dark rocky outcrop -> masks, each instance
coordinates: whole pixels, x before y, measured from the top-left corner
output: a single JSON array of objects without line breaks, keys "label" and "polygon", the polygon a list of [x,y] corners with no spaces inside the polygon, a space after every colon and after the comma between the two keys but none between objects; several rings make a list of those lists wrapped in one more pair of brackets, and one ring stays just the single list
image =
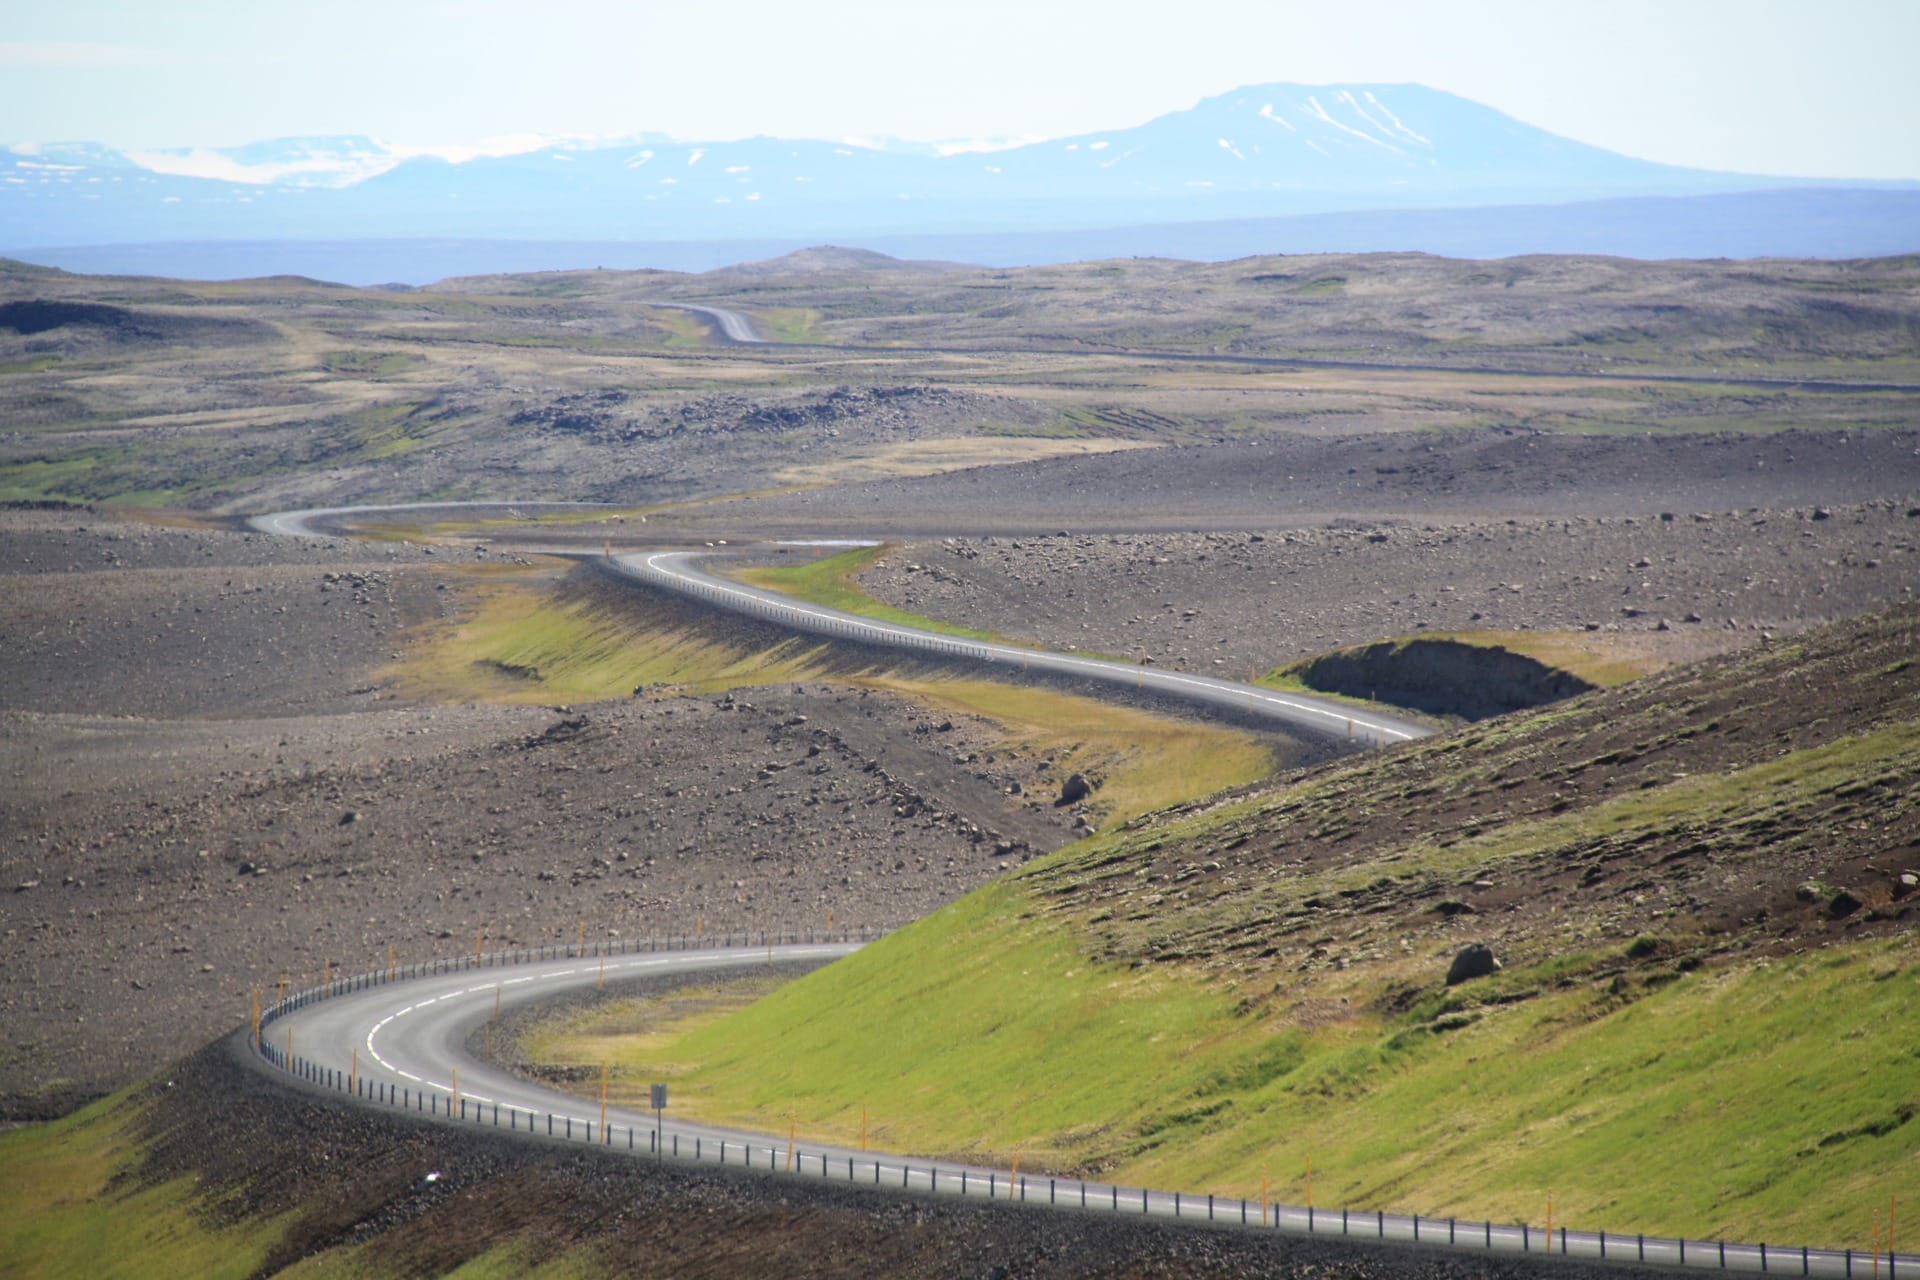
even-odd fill
[{"label": "dark rocky outcrop", "polygon": [[1380,642],[1337,651],[1304,661],[1289,670],[1310,688],[1323,692],[1369,698],[1438,715],[1475,720],[1550,703],[1590,691],[1596,686],[1567,672],[1503,648],[1438,638]]},{"label": "dark rocky outcrop", "polygon": [[1490,975],[1499,970],[1501,966],[1490,946],[1475,942],[1460,950],[1455,956],[1446,975],[1446,985],[1451,986],[1476,978]]}]

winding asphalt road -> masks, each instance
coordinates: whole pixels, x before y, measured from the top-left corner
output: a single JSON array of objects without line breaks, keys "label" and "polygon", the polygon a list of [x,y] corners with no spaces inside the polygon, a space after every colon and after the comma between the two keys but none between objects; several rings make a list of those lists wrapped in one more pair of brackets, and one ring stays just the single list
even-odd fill
[{"label": "winding asphalt road", "polygon": [[[1267,722],[1322,741],[1381,746],[1428,736],[1432,729],[1366,708],[1301,694],[1283,693],[1233,681],[1027,647],[965,639],[873,619],[793,599],[779,593],[720,578],[697,567],[696,561],[713,556],[713,552],[668,551],[614,554],[607,562],[621,574],[726,610],[787,626],[800,632],[987,664],[1008,671],[1037,671],[1141,690]],[[401,513],[415,515],[443,508],[570,509],[604,504],[467,502],[457,503],[307,509],[252,517],[249,526],[266,533],[300,537],[331,536],[319,523]]]},{"label": "winding asphalt road", "polygon": [[669,307],[673,309],[690,311],[704,315],[717,322],[720,327],[720,339],[724,344],[741,345],[757,345],[766,343],[751,320],[742,313],[719,307],[695,304],[665,303],[651,303],[650,305]]},{"label": "winding asphalt road", "polygon": [[714,553],[669,551],[615,555],[611,560],[618,570],[644,582],[730,610],[808,633],[989,664],[1010,671],[1041,671],[1170,696],[1211,709],[1222,709],[1271,721],[1289,730],[1325,740],[1387,745],[1430,735],[1432,729],[1368,709],[1305,695],[1284,693],[1222,679],[1013,645],[960,638],[872,619],[810,603],[708,574],[693,563]]},{"label": "winding asphalt road", "polygon": [[[789,960],[832,961],[857,947],[848,942],[764,942],[759,945],[708,947],[629,945],[598,955],[581,948],[497,954],[343,979],[269,1007],[248,1059],[266,1070],[431,1120],[526,1135],[528,1140],[585,1143],[636,1157],[753,1167],[783,1177],[816,1178],[925,1194],[1009,1198],[1075,1211],[1164,1217],[1227,1228],[1368,1239],[1419,1246],[1507,1253],[1541,1252],[1643,1265],[1851,1277],[1858,1264],[1850,1253],[1587,1232],[1304,1207],[1041,1177],[942,1161],[923,1161],[683,1122],[620,1107],[601,1107],[541,1086],[474,1056],[470,1046],[501,1013],[635,976],[711,974]],[[1145,688],[1206,705],[1250,709],[1300,732],[1386,744],[1425,735],[1420,726],[1337,704],[1220,680],[931,633],[800,602],[705,573],[691,562],[710,553],[668,551],[610,556],[610,566],[649,584],[809,633]],[[290,536],[325,536],[312,522],[405,510],[388,507],[316,509],[255,518],[253,528]],[[577,504],[474,503],[467,506],[568,506]]]},{"label": "winding asphalt road", "polygon": [[259,515],[247,518],[248,526],[258,531],[278,536],[313,538],[344,536],[315,526],[319,522],[388,514],[414,515],[445,509],[493,508],[508,512],[605,508],[612,504],[580,502],[539,501],[533,502],[482,501],[449,501],[425,504],[402,504],[314,508]]}]

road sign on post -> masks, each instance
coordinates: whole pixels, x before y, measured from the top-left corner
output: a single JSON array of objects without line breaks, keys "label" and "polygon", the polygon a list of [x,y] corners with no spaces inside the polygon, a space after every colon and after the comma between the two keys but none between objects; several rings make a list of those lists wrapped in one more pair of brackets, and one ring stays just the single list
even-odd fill
[{"label": "road sign on post", "polygon": [[650,1097],[651,1107],[656,1113],[656,1133],[655,1148],[657,1161],[664,1158],[662,1114],[667,1104],[667,1086],[662,1083],[653,1083],[650,1088]]}]

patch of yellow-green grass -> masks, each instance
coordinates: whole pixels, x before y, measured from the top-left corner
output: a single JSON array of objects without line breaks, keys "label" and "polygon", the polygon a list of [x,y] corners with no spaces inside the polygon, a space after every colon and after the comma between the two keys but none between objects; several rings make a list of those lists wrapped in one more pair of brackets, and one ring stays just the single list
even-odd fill
[{"label": "patch of yellow-green grass", "polygon": [[[622,999],[540,1022],[520,1037],[519,1050],[533,1062],[588,1066],[609,1063],[612,1084],[608,1096],[618,1104],[645,1107],[649,1082],[683,1073],[689,1065],[668,1052],[677,1039],[740,1011],[791,980],[787,973],[746,971],[709,984],[678,989],[663,995]],[[597,1097],[598,1079],[580,1089]]]},{"label": "patch of yellow-green grass", "polygon": [[777,473],[782,482],[798,485],[826,485],[878,479],[925,476],[982,466],[1012,464],[1063,456],[1079,456],[1154,446],[1146,442],[1111,439],[1071,439],[1039,433],[1032,435],[1006,433],[915,440],[858,450],[823,461],[793,464]]},{"label": "patch of yellow-green grass", "polygon": [[699,313],[666,306],[659,306],[648,309],[647,320],[653,326],[665,332],[662,345],[671,348],[706,347],[712,345],[716,323]]},{"label": "patch of yellow-green grass", "polygon": [[1506,650],[1567,673],[1600,688],[1608,688],[1658,671],[1672,664],[1653,651],[1622,636],[1583,632],[1480,631],[1449,633],[1426,633],[1414,638],[1452,641],[1462,644]]},{"label": "patch of yellow-green grass", "polygon": [[459,622],[431,624],[416,635],[406,654],[385,673],[410,695],[430,700],[535,703],[590,701],[629,696],[640,685],[666,684],[697,692],[816,678],[822,644],[793,638],[762,650],[728,642],[684,626],[649,622],[578,599],[554,597],[549,573],[463,572],[470,608]]},{"label": "patch of yellow-green grass", "polygon": [[1268,1175],[1278,1196],[1301,1203],[1306,1162],[1313,1161],[1316,1203],[1540,1223],[1550,1188],[1559,1222],[1573,1227],[1865,1247],[1863,1208],[1904,1192],[1920,1169],[1920,1063],[1912,1046],[1910,1010],[1920,995],[1920,942],[1869,942],[1785,960],[1742,962],[1722,971],[1668,972],[1623,992],[1582,984],[1436,1021],[1348,1008],[1331,1021],[1246,1012],[1233,991],[1171,966],[1113,968],[1087,961],[1071,928],[1054,922],[1015,879],[1002,881],[737,1013],[646,1048],[644,1070],[671,1074],[678,1110],[686,1116],[780,1132],[791,1120],[814,1141],[856,1142],[864,1107],[876,1147],[1008,1164],[1018,1147],[1023,1167],[1230,1196],[1255,1196]]},{"label": "patch of yellow-green grass", "polygon": [[152,1187],[121,1179],[136,1163],[141,1151],[131,1132],[138,1104],[122,1093],[52,1123],[0,1134],[0,1273],[12,1277],[146,1277],[156,1275],[245,1277],[254,1273],[285,1229],[279,1220],[257,1220],[230,1227],[210,1227],[193,1180],[184,1177]]},{"label": "patch of yellow-green grass", "polygon": [[897,547],[885,545],[856,548],[817,560],[788,567],[742,569],[734,575],[743,582],[812,603],[898,625],[980,640],[1001,641],[996,633],[944,623],[892,607],[866,593],[853,582],[854,576]]},{"label": "patch of yellow-green grass", "polygon": [[1065,693],[980,680],[908,678],[875,675],[860,683],[901,693],[915,701],[956,713],[982,716],[1000,728],[1009,746],[1023,754],[1051,759],[1055,768],[1046,776],[1055,786],[1073,772],[1082,773],[1098,785],[1088,802],[1106,825],[1123,823],[1142,814],[1255,782],[1270,775],[1275,764],[1270,748],[1253,734],[1230,728],[1173,718]]},{"label": "patch of yellow-green grass", "polygon": [[393,376],[425,363],[424,358],[416,354],[405,352],[349,349],[323,352],[319,358],[320,368],[331,374],[373,379],[380,379]]},{"label": "patch of yellow-green grass", "polygon": [[[519,515],[479,519],[456,518],[429,522],[414,527],[416,537],[456,537],[521,529],[606,524],[610,535],[618,534],[628,522],[643,523],[646,517],[661,508],[651,506],[578,508],[550,511],[528,510]],[[505,508],[515,507],[515,503],[504,500],[496,505]]]},{"label": "patch of yellow-green grass", "polygon": [[793,343],[819,343],[827,340],[815,329],[821,318],[820,312],[810,308],[769,308],[755,310],[748,313],[762,336],[770,341]]},{"label": "patch of yellow-green grass", "polygon": [[416,402],[400,402],[381,405],[358,411],[348,417],[348,437],[357,447],[361,456],[368,459],[384,459],[401,457],[426,447],[433,429],[413,419],[423,406]]}]

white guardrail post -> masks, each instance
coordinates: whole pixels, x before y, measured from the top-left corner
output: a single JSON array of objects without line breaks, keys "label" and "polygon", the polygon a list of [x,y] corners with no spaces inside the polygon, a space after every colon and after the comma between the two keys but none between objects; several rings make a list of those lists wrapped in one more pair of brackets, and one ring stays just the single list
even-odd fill
[{"label": "white guardrail post", "polygon": [[[789,1150],[770,1140],[764,1148],[694,1135],[685,1151],[680,1136],[647,1126],[643,1142],[636,1127],[476,1100],[459,1093],[457,1071],[451,1088],[415,1087],[344,1072],[299,1055],[291,1032],[277,1041],[266,1033],[274,1022],[325,999],[438,974],[585,956],[583,948],[569,944],[415,962],[337,979],[294,992],[262,1008],[253,1050],[269,1066],[316,1087],[348,1094],[359,1102],[447,1123],[464,1123],[591,1145],[651,1158],[732,1164],[784,1177],[837,1178],[840,1155],[796,1147]],[[1289,1234],[1331,1235],[1333,1214],[1339,1213],[1338,1235],[1436,1249],[1521,1253],[1538,1252],[1595,1258],[1622,1265],[1867,1280],[1885,1266],[1885,1280],[1920,1265],[1920,1256],[1719,1241],[1706,1242],[1559,1228],[1539,1237],[1528,1224],[1463,1223],[1447,1217],[1443,1239],[1439,1219],[1238,1200],[1238,1211],[1209,1193],[1204,1220],[1196,1210],[1198,1195],[1138,1188],[1138,1213],[1236,1229],[1271,1229]],[[918,1169],[903,1158],[895,1171],[885,1158],[845,1156],[845,1178],[849,1183],[941,1195],[1027,1201],[1031,1179],[1002,1179],[996,1171],[949,1167],[943,1184],[937,1163]],[[1046,1204],[1061,1211],[1134,1212],[1134,1189],[1049,1177]],[[678,935],[595,944],[595,955],[692,950],[703,941]],[[867,928],[793,932],[796,942],[871,942],[888,930]],[[768,932],[762,929],[757,946],[748,931],[737,948],[729,931],[714,948],[756,957],[768,950]],[[785,932],[774,934],[774,945],[784,945]]]}]

